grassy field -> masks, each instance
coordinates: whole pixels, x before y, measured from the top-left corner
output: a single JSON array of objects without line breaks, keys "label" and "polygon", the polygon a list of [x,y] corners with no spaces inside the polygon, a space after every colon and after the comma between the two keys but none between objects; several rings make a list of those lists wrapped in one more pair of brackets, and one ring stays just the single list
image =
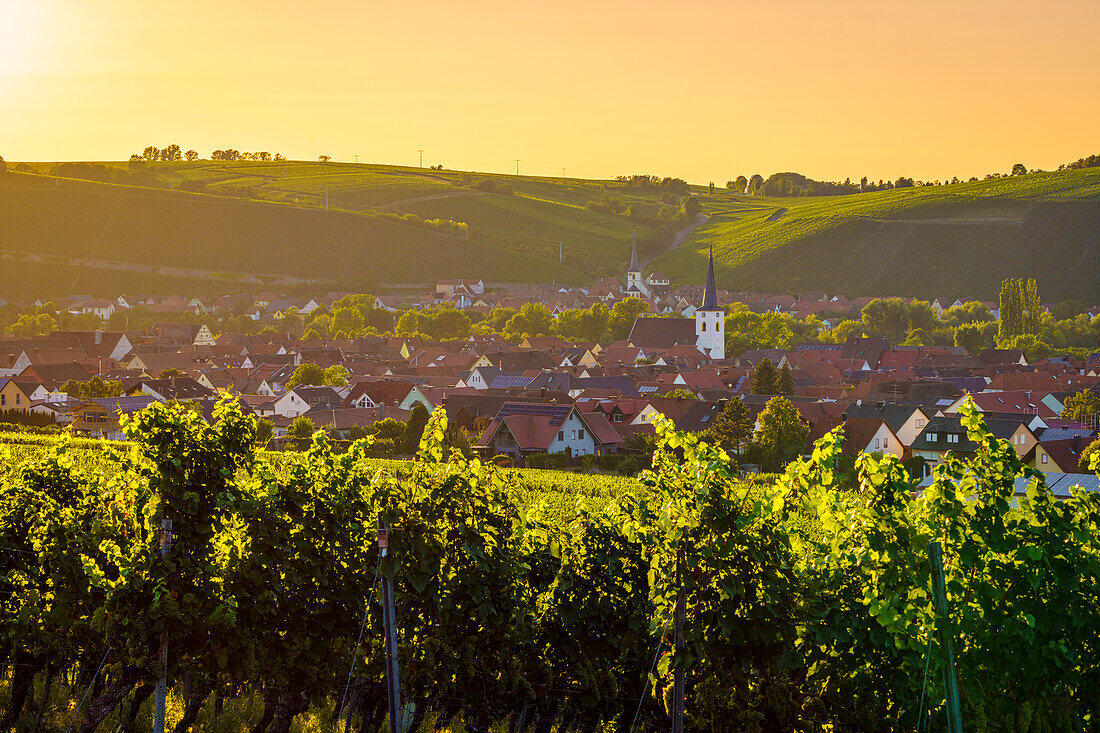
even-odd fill
[{"label": "grassy field", "polygon": [[[59,183],[54,163],[27,164],[30,171],[0,177],[0,250],[60,257],[52,263],[24,263],[0,275],[0,294],[8,298],[49,297],[76,292],[113,296],[121,289],[195,293],[225,292],[227,276],[244,290],[278,277],[316,280],[326,284],[429,283],[441,277],[478,277],[493,282],[529,281],[586,284],[599,275],[622,276],[634,234],[643,243],[642,258],[661,253],[653,237],[659,194],[610,181],[518,176],[350,163],[197,161],[153,164],[134,169],[124,162],[63,164]],[[720,288],[792,292],[814,288],[849,295],[969,296],[991,298],[1004,276],[1036,276],[1047,301],[1074,297],[1091,300],[1100,287],[1100,168],[836,197],[778,198],[750,197],[692,187],[709,219],[678,248],[656,259],[647,269],[660,269],[676,284],[702,282],[708,248],[714,247]],[[144,273],[132,278],[88,262],[65,263],[64,258],[101,258],[192,271]],[[584,206],[607,196],[620,200],[644,219],[599,213]],[[450,220],[468,224],[469,236],[451,236]],[[487,193],[485,181],[508,191]],[[424,220],[442,220],[443,227],[424,226]]]}]

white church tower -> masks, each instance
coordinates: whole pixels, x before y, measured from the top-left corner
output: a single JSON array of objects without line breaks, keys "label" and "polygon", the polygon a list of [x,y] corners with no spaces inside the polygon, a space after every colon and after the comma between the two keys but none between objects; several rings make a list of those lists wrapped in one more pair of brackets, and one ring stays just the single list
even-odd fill
[{"label": "white church tower", "polygon": [[624,290],[624,295],[628,297],[648,297],[649,293],[648,289],[642,277],[642,269],[637,258],[636,239],[633,242],[631,259],[626,276],[626,286]]},{"label": "white church tower", "polygon": [[695,323],[697,342],[697,346],[715,360],[725,359],[724,338],[724,323],[725,315],[724,311],[717,302],[713,262],[713,249],[711,248],[708,266],[707,278],[703,302],[695,313]]}]

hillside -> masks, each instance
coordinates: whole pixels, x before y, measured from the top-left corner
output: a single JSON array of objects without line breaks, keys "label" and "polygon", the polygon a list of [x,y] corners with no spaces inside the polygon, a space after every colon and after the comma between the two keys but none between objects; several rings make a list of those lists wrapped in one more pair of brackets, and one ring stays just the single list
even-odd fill
[{"label": "hillside", "polygon": [[429,283],[441,277],[480,277],[492,282],[549,281],[585,284],[602,275],[622,275],[635,234],[644,259],[678,283],[702,282],[707,248],[714,246],[720,288],[776,291],[818,289],[850,295],[993,296],[1002,277],[1037,276],[1045,299],[1094,298],[1100,285],[1100,168],[844,196],[770,198],[735,195],[722,189],[690,188],[708,219],[671,252],[672,236],[657,212],[676,203],[660,189],[607,181],[503,175],[348,163],[200,161],[133,165],[123,162],[61,164],[19,164],[0,179],[0,296],[25,300],[74,293],[109,295],[121,290],[208,293],[268,288],[375,287],[389,283]]},{"label": "hillside", "polygon": [[1094,168],[941,186],[932,186],[835,197],[779,198],[739,197],[733,204],[706,206],[711,219],[690,237],[685,245],[653,263],[676,281],[698,282],[705,276],[706,252],[713,244],[719,280],[728,288],[783,292],[813,289],[852,296],[894,294],[925,297],[966,296],[993,298],[1002,279],[1017,276],[1035,276],[1046,299],[1080,298],[1092,302],[1100,291],[1100,169]]}]

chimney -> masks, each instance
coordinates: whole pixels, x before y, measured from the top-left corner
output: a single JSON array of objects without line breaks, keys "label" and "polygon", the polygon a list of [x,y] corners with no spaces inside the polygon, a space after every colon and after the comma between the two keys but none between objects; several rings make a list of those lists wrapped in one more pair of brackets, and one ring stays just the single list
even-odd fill
[{"label": "chimney", "polygon": [[1075,454],[1080,454],[1081,448],[1081,437],[1079,433],[1075,433],[1073,437],[1073,450]]}]

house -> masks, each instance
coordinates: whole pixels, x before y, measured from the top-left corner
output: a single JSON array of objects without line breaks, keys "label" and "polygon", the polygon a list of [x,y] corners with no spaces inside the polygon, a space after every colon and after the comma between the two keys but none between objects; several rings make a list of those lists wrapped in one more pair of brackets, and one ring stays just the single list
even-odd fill
[{"label": "house", "polygon": [[396,407],[402,404],[414,387],[411,383],[402,381],[382,380],[357,381],[352,385],[349,394],[345,399],[342,406],[348,408],[373,408],[381,405]]},{"label": "house", "polygon": [[110,440],[124,440],[125,436],[120,427],[120,417],[138,412],[159,401],[153,396],[142,395],[107,398],[98,398],[79,402],[72,410],[72,425],[74,430],[86,436]]},{"label": "house", "polygon": [[844,419],[861,418],[879,418],[885,421],[905,448],[909,448],[918,435],[923,431],[934,412],[918,406],[881,402],[857,402],[845,408]]},{"label": "house", "polygon": [[[976,454],[977,446],[967,438],[967,432],[957,415],[946,415],[930,419],[926,427],[914,441],[910,447],[912,456],[924,458],[926,475],[930,475],[933,468],[942,462],[950,451],[964,456]],[[1026,456],[1039,441],[1023,419],[1010,420],[1006,419],[986,419],[986,425],[995,438],[1009,442],[1021,457]]]},{"label": "house", "polygon": [[174,400],[192,402],[212,399],[215,395],[214,391],[190,377],[172,377],[163,379],[141,379],[127,390],[128,395],[149,395],[160,401],[165,402]]},{"label": "house", "polygon": [[1081,454],[1089,441],[1078,434],[1071,437],[1051,440],[1043,440],[1035,444],[1032,448],[1022,459],[1030,466],[1045,473],[1073,473],[1078,471]]},{"label": "house", "polygon": [[844,424],[844,431],[845,439],[842,449],[842,454],[850,456],[856,456],[861,453],[876,453],[891,454],[900,459],[906,450],[900,439],[883,418],[856,418],[847,419]]},{"label": "house", "polygon": [[501,407],[477,443],[477,450],[488,456],[503,454],[518,459],[537,453],[565,453],[572,457],[587,455],[600,455],[617,452],[624,440],[601,413],[582,413],[572,404],[506,402]]},{"label": "house", "polygon": [[34,400],[32,399],[33,389],[30,385],[22,384],[11,378],[0,378],[0,412],[16,410],[26,410]]},{"label": "house", "polygon": [[329,386],[315,386],[299,385],[274,400],[273,407],[273,413],[278,416],[292,418],[302,415],[313,409],[323,406],[329,409],[334,409],[342,407],[344,398],[337,389]]}]

